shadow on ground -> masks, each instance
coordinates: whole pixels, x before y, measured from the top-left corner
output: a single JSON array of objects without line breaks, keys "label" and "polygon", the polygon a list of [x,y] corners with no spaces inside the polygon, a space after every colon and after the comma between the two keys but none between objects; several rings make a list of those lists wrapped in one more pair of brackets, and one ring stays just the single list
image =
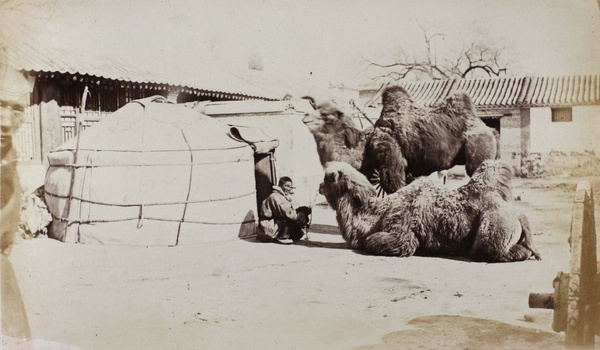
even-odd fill
[{"label": "shadow on ground", "polygon": [[327,242],[316,240],[312,238],[311,239],[310,235],[308,240],[305,238],[293,244],[300,245],[302,245],[311,248],[318,248],[339,249],[349,249],[347,244],[344,241],[343,243],[337,242]]},{"label": "shadow on ground", "polygon": [[508,324],[492,320],[460,316],[444,315],[435,315],[416,318],[407,323],[417,328],[390,333],[382,337],[382,343],[358,347],[352,350],[381,350],[404,349],[565,349],[564,334],[552,333]]},{"label": "shadow on ground", "polygon": [[323,224],[311,224],[310,228],[310,232],[312,232],[331,235],[341,235],[340,231],[338,227],[338,226]]},{"label": "shadow on ground", "polygon": [[[312,224],[307,234],[301,239],[293,243],[296,245],[305,246],[311,248],[347,249],[349,249],[347,244],[343,239],[337,226],[324,224]],[[265,244],[265,242],[259,240],[255,237],[242,238],[247,242]],[[266,243],[270,245],[275,243]]]},{"label": "shadow on ground", "polygon": [[347,244],[342,237],[338,226],[325,224],[311,224],[309,231],[302,240],[296,243],[297,244],[309,247],[316,247],[336,249],[349,249]]}]

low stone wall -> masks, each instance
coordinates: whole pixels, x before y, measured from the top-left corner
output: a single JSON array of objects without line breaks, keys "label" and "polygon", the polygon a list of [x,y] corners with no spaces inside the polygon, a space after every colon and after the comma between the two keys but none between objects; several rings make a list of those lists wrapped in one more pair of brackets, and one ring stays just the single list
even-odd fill
[{"label": "low stone wall", "polygon": [[538,153],[532,153],[527,157],[522,159],[520,176],[528,178],[552,176],[600,176],[600,158],[592,151],[582,153],[572,152],[569,154],[562,152],[551,152],[546,154]]}]

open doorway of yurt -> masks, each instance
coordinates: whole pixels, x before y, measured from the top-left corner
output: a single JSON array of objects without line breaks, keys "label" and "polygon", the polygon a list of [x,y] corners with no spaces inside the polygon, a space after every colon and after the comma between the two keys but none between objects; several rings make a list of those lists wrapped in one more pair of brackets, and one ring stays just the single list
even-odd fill
[{"label": "open doorway of yurt", "polygon": [[257,207],[260,212],[261,203],[271,194],[273,185],[277,182],[274,151],[270,151],[266,153],[255,153],[254,157],[255,165],[255,175],[256,187]]}]

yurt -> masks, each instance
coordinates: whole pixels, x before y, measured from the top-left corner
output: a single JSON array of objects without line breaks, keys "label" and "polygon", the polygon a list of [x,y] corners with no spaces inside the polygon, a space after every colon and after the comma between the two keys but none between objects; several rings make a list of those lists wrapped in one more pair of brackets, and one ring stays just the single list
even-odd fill
[{"label": "yurt", "polygon": [[[53,219],[48,236],[64,242],[133,245],[183,245],[216,240],[227,240],[254,236],[257,218],[256,187],[254,172],[254,149],[250,144],[232,135],[230,127],[197,111],[170,102],[160,96],[131,102],[50,153],[45,183],[46,200]],[[272,148],[276,147],[276,140],[271,140]]]}]

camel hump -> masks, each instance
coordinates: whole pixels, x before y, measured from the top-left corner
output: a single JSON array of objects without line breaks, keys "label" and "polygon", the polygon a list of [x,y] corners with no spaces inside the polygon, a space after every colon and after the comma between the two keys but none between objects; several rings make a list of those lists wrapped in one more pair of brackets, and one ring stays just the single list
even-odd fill
[{"label": "camel hump", "polygon": [[496,191],[504,200],[508,201],[512,200],[512,185],[513,171],[508,165],[498,160],[487,160],[482,163],[478,167],[471,178],[470,183],[474,184],[483,191]]},{"label": "camel hump", "polygon": [[401,86],[396,85],[394,86],[390,86],[385,89],[382,95],[382,100],[383,106],[392,102],[398,102],[404,100],[412,102],[412,100],[409,94],[406,89]]},{"label": "camel hump", "polygon": [[467,92],[458,91],[453,93],[446,98],[444,102],[446,109],[450,111],[454,111],[454,115],[455,114],[466,117],[476,117],[476,113],[475,109],[474,104],[471,97]]}]

